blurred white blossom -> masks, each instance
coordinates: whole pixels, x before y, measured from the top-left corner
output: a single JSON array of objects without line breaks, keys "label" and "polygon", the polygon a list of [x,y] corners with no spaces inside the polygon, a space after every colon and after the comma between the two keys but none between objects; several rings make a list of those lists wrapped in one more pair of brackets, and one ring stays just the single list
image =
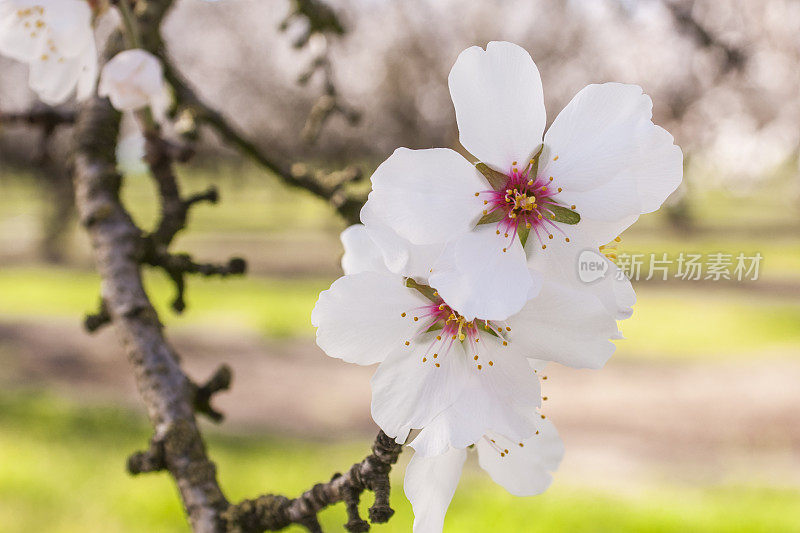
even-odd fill
[{"label": "blurred white blossom", "polygon": [[99,96],[108,97],[114,107],[121,111],[136,111],[149,106],[158,120],[162,118],[168,105],[168,95],[166,91],[161,62],[152,54],[142,49],[131,49],[119,53],[103,66],[100,77],[98,92]]},{"label": "blurred white blossom", "polygon": [[0,53],[29,65],[29,85],[43,102],[53,105],[63,103],[76,91],[79,99],[88,98],[93,92],[97,75],[97,55],[92,23],[92,10],[85,0],[0,0]]}]

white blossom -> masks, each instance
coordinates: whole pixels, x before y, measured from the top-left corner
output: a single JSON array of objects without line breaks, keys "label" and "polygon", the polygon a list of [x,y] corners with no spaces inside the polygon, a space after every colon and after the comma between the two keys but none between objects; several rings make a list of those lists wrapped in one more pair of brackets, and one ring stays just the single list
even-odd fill
[{"label": "white blossom", "polygon": [[[564,446],[550,420],[539,419],[535,435],[521,442],[491,432],[483,436],[475,443],[479,464],[491,477],[494,481],[516,496],[533,496],[544,492],[552,482],[552,474],[558,467],[564,455]],[[446,512],[457,487],[463,465],[468,453],[468,448],[451,448],[442,454],[429,456],[416,452],[407,467],[404,483],[404,490],[411,504],[415,515],[413,527],[414,533],[441,533]],[[429,429],[425,428],[409,446],[415,447],[415,443],[424,438]],[[446,413],[439,417],[447,417]]]},{"label": "white blossom", "polygon": [[0,0],[0,53],[29,65],[29,85],[43,102],[53,105],[63,103],[76,91],[79,99],[88,98],[94,90],[97,73],[97,54],[92,25],[92,12],[86,0]]},{"label": "white blossom", "polygon": [[[342,234],[346,250],[343,262],[346,274],[321,294],[312,314],[312,323],[317,329],[317,344],[330,356],[363,365],[379,364],[372,380],[372,415],[378,425],[389,435],[404,443],[411,429],[425,428],[447,408],[455,409],[459,423],[442,428],[439,438],[417,444],[417,451],[429,456],[444,453],[451,447],[462,448],[475,443],[490,430],[521,442],[536,432],[536,410],[541,404],[539,381],[531,364],[539,360],[554,361],[578,368],[600,368],[612,354],[615,346],[608,340],[620,336],[615,320],[620,304],[612,293],[607,298],[612,304],[604,303],[596,293],[614,288],[588,288],[560,282],[555,274],[546,277],[538,296],[505,321],[481,316],[466,318],[421,278],[416,280],[388,271],[365,226],[357,225]],[[438,261],[453,261],[454,253],[445,249]],[[575,260],[565,253],[563,260]]]},{"label": "white blossom", "polygon": [[[587,86],[570,102],[544,134],[546,118],[540,75],[530,55],[519,46],[505,42],[491,42],[485,50],[475,46],[462,52],[448,77],[462,144],[482,165],[475,165],[449,149],[412,150],[399,148],[378,168],[372,178],[373,189],[361,217],[371,233],[374,226],[391,228],[410,248],[421,246],[438,250],[454,247],[458,260],[430,273],[430,284],[465,315],[481,316],[490,301],[500,315],[511,316],[525,305],[526,298],[536,296],[536,269],[520,268],[516,263],[551,254],[556,244],[584,242],[593,250],[615,238],[642,214],[656,210],[682,180],[682,155],[669,133],[652,123],[651,101],[638,86],[613,83]],[[404,264],[389,264],[392,271],[413,276]],[[381,247],[388,246],[379,238],[374,239]]]},{"label": "white blossom", "polygon": [[142,49],[130,49],[119,53],[103,66],[100,77],[98,92],[99,96],[108,97],[114,107],[121,111],[135,111],[149,106],[158,119],[162,117],[167,108],[167,98],[161,62],[152,54]]}]

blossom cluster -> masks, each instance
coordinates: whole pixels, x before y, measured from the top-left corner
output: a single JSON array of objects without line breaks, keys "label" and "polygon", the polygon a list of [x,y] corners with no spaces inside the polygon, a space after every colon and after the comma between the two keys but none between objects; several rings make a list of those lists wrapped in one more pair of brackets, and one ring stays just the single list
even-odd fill
[{"label": "blossom cluster", "polygon": [[[630,317],[636,297],[628,279],[620,272],[606,246],[643,214],[656,210],[682,180],[682,155],[669,133],[652,123],[652,103],[639,86],[610,83],[587,86],[574,97],[545,132],[546,116],[540,74],[529,53],[511,42],[490,42],[486,48],[472,47],[459,54],[448,80],[459,130],[459,141],[470,157],[449,149],[397,150],[371,175],[372,190],[361,212],[361,222],[342,233],[344,275],[321,294],[312,315],[319,346],[330,356],[361,365],[379,365],[372,379],[372,416],[383,431],[416,451],[407,469],[404,487],[415,513],[415,533],[440,532],[469,449],[476,449],[480,465],[498,483],[515,495],[535,495],[547,489],[565,451],[554,426],[541,413],[540,373],[549,361],[577,368],[601,368],[614,352],[613,340],[623,338],[617,322]],[[577,268],[581,252],[594,251],[610,274],[591,284],[581,281]]]}]

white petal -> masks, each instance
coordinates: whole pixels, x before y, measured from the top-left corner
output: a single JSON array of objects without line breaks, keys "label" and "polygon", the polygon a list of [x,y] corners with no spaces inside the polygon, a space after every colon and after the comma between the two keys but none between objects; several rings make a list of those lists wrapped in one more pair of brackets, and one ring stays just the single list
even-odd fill
[{"label": "white petal", "polygon": [[17,10],[24,7],[10,2],[2,2],[0,6],[0,54],[7,56],[18,61],[29,62],[40,55],[42,43],[47,37],[43,31],[38,37],[33,37],[30,28],[25,26],[23,21],[17,14]]},{"label": "white petal", "polygon": [[463,351],[455,344],[447,351],[436,348],[429,349],[434,338],[434,334],[429,334],[424,338],[418,338],[412,341],[410,346],[395,350],[381,363],[372,379],[372,417],[385,433],[400,442],[404,442],[410,430],[424,427],[458,398],[469,378],[469,370]]},{"label": "white petal", "polygon": [[537,294],[538,280],[528,269],[524,250],[518,239],[511,240],[495,233],[494,225],[487,224],[450,242],[434,267],[429,279],[431,286],[437,289],[444,301],[468,320],[476,318],[491,320],[504,320],[521,309],[532,295]]},{"label": "white petal", "polygon": [[411,150],[399,147],[375,172],[371,178],[373,187],[367,203],[377,219],[394,230],[402,237],[415,244],[431,244],[444,242],[471,229],[480,216],[482,201],[474,194],[488,188],[486,181],[473,165],[457,153],[448,149]]},{"label": "white petal", "polygon": [[618,330],[613,316],[593,293],[545,278],[541,292],[508,321],[512,329],[509,344],[515,350],[522,349],[528,357],[556,362],[576,368],[601,368],[614,352],[615,346],[608,340],[617,334]]},{"label": "white petal", "polygon": [[423,458],[415,454],[409,463],[406,472],[404,482],[404,491],[412,506],[415,517],[413,527],[413,533],[442,533],[444,519],[448,508],[457,487],[467,452],[463,449],[452,449],[448,452],[438,456]]},{"label": "white petal", "polygon": [[361,224],[354,224],[345,229],[339,236],[344,248],[344,254],[341,261],[343,271],[347,275],[367,271],[386,272],[387,268],[385,264],[380,250],[375,244],[368,234],[365,226]]},{"label": "white petal", "polygon": [[340,278],[332,284],[331,288],[321,293],[311,316],[312,323],[317,329],[316,337],[317,343],[328,355],[349,362],[365,365],[381,362],[395,349],[403,345],[415,333],[417,326],[409,314],[403,318],[401,314],[428,303],[419,293],[406,287],[403,277],[385,272],[363,272]]},{"label": "white petal", "polygon": [[75,90],[81,71],[81,58],[70,58],[60,62],[49,59],[45,61],[37,58],[29,65],[29,84],[32,90],[38,95],[41,100],[49,105],[58,105],[67,100]]},{"label": "white petal", "polygon": [[507,438],[495,433],[489,434],[477,444],[480,466],[489,473],[494,481],[516,496],[532,496],[544,492],[552,482],[552,472],[557,469],[564,455],[564,446],[553,425],[547,420],[542,420],[540,425],[538,434],[522,442],[523,446],[519,446],[519,442]]},{"label": "white petal", "polygon": [[540,145],[546,121],[546,117],[541,80],[538,69],[527,51],[517,45],[506,42],[490,42],[485,51],[477,46],[466,49],[459,56],[449,75],[449,86],[456,113],[461,143],[472,155],[500,171],[509,172],[514,161],[525,162]]},{"label": "white petal", "polygon": [[36,3],[44,6],[49,35],[59,54],[66,57],[76,57],[85,51],[86,43],[94,40],[93,31],[91,23],[92,13],[88,2],[81,0],[52,0],[43,2],[39,0]]},{"label": "white petal", "polygon": [[649,213],[658,209],[671,193],[675,191],[680,184],[683,174],[683,155],[681,149],[673,144],[674,140],[671,134],[659,126],[654,125],[650,127],[645,126],[641,134],[642,142],[641,154],[636,163],[627,170],[629,174],[638,178],[637,185],[641,203],[641,213]]},{"label": "white petal", "polygon": [[[585,233],[576,229],[569,229],[567,234],[570,239],[568,243],[562,238],[552,240],[545,251],[535,247],[530,251],[529,266],[546,278],[572,287],[578,290],[589,292],[597,297],[615,319],[622,320],[629,318],[633,312],[632,308],[637,298],[629,280],[612,261],[599,252],[597,241]],[[592,262],[606,265],[604,274],[597,278],[581,278],[579,271],[582,262]]]},{"label": "white petal", "polygon": [[131,49],[119,53],[103,66],[98,87],[98,95],[109,97],[113,106],[120,111],[133,111],[153,104],[163,98],[163,69],[159,60],[149,52],[139,49]]},{"label": "white petal", "polygon": [[87,44],[85,50],[79,56],[81,64],[79,68],[80,72],[77,84],[77,90],[76,95],[79,100],[84,100],[90,97],[94,94],[98,75],[98,62],[96,46],[94,39],[91,39]]},{"label": "white petal", "polygon": [[444,247],[444,243],[421,245],[413,244],[400,236],[391,228],[382,222],[381,218],[374,215],[372,211],[372,204],[368,202],[361,210],[360,216],[370,238],[380,250],[386,267],[392,272],[415,278],[420,280],[427,279],[434,264],[440,255]]},{"label": "white petal", "polygon": [[138,121],[132,113],[124,113],[121,120],[116,151],[117,165],[120,171],[129,175],[139,175],[144,174],[148,171],[148,167],[144,160],[146,149],[146,141],[142,132]]},{"label": "white petal", "polygon": [[[558,199],[568,205],[575,204],[582,217],[580,225],[586,231],[594,231],[596,239],[606,242],[616,236],[634,221],[639,214],[655,210],[678,185],[682,176],[682,158],[680,150],[667,132],[652,123],[652,102],[639,86],[614,83],[590,85],[581,90],[558,116],[546,134],[540,174],[555,177],[555,185],[564,188]],[[591,230],[595,222],[603,226],[602,230]]]},{"label": "white petal", "polygon": [[[489,431],[499,432],[519,440],[530,437],[537,430],[537,418],[536,409],[541,405],[541,393],[538,379],[522,351],[503,347],[489,335],[483,335],[477,346],[482,345],[478,361],[472,360],[472,354],[467,358],[472,362],[470,379],[455,402],[423,428],[411,444],[421,456],[441,454],[451,446],[459,448],[474,444]],[[482,369],[477,369],[479,363]]]}]

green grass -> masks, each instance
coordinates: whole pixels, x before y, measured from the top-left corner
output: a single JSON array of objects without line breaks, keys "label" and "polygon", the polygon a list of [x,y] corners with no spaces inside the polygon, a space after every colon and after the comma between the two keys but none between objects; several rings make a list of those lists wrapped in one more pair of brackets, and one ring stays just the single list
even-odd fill
[{"label": "green grass", "polygon": [[[753,352],[800,353],[800,302],[796,297],[743,292],[739,289],[698,287],[674,288],[650,283],[637,286],[638,299],[633,317],[621,324],[627,340],[618,342],[620,357],[685,358],[752,356]],[[291,338],[310,338],[313,334],[309,316],[319,292],[329,286],[329,279],[287,279],[267,278],[191,279],[188,291],[189,308],[183,316],[176,316],[168,309],[173,288],[161,274],[152,272],[146,277],[147,285],[165,322],[177,328],[214,325],[217,329],[246,330],[272,337]],[[0,271],[0,315],[28,318],[51,316],[77,319],[95,308],[100,282],[96,275],[88,272],[16,267]]]},{"label": "green grass", "polygon": [[[123,468],[126,455],[144,446],[150,434],[146,422],[138,416],[118,409],[82,406],[50,395],[32,392],[12,395],[0,393],[0,532],[47,531],[52,533],[99,532],[187,531],[173,484],[165,473],[129,477]],[[656,489],[645,489],[635,494],[583,488],[558,479],[550,490],[539,498],[510,497],[471,462],[466,470],[447,519],[446,530],[456,532],[496,531],[565,532],[787,532],[800,530],[800,491],[737,485],[698,487],[666,486]],[[270,491],[295,495],[363,457],[370,443],[366,440],[329,443],[302,441],[265,436],[240,436],[212,433],[208,440],[211,455],[218,464],[220,480],[229,498],[236,500]],[[407,454],[393,472],[392,505],[398,512],[388,525],[374,527],[375,532],[408,532],[413,519],[410,506],[402,494],[402,480]],[[339,505],[321,514],[326,531],[343,531],[344,509]],[[301,533],[301,528],[289,528],[290,533]],[[367,494],[363,508],[372,500]]]},{"label": "green grass", "polygon": [[[189,280],[187,300],[189,307],[184,316],[176,316],[169,307],[175,289],[164,275],[150,270],[146,276],[146,285],[163,320],[168,325],[204,326],[213,324],[216,328],[254,330],[273,337],[310,336],[313,332],[310,322],[310,313],[318,294],[330,284],[330,280],[313,279],[219,278]],[[0,270],[0,315],[31,318],[40,317],[71,317],[77,320],[87,312],[94,312],[98,302],[100,282],[97,275],[89,272],[37,267],[30,268],[17,267]]]}]

